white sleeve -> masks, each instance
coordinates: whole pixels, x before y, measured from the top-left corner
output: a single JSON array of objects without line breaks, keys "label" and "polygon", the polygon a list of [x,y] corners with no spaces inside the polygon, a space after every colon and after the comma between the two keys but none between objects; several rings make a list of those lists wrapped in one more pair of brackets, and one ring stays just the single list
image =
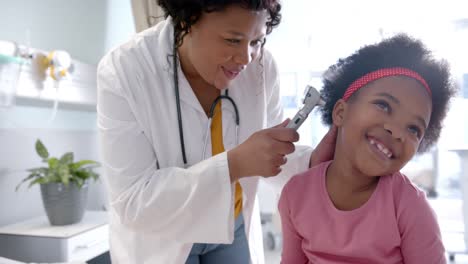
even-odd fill
[{"label": "white sleeve", "polygon": [[267,105],[267,127],[271,127],[275,126],[279,124],[283,121],[283,107],[281,102],[280,87],[279,71],[275,61],[271,54],[266,50],[264,50],[263,66],[265,85]]},{"label": "white sleeve", "polygon": [[122,91],[121,83],[113,65],[109,60],[100,63],[98,71],[98,103],[97,107],[100,150],[103,164],[105,168],[104,180],[109,191],[112,214],[117,216],[119,223],[127,228],[141,233],[146,232],[157,232],[160,236],[186,243],[200,242],[205,243],[230,243],[233,239],[233,186],[230,182],[226,153],[222,153],[192,166],[186,169],[174,167],[157,169],[157,158],[152,145],[138,123]]},{"label": "white sleeve", "polygon": [[[279,124],[283,121],[283,109],[281,101],[279,74],[278,68],[271,54],[265,50],[264,57],[265,87],[267,94],[267,102],[268,128]],[[282,172],[275,177],[265,178],[265,181],[273,187],[278,194],[280,193],[283,187],[291,177],[298,173],[305,171],[309,168],[310,156],[312,152],[312,148],[307,146],[302,146],[296,145],[295,152],[287,156],[287,163],[282,166]]]}]

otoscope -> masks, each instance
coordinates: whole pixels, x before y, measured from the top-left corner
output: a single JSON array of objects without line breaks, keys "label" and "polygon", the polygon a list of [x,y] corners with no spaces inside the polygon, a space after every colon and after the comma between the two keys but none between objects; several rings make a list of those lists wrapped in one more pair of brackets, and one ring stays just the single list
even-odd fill
[{"label": "otoscope", "polygon": [[321,99],[320,94],[313,86],[309,85],[307,85],[305,89],[306,90],[305,95],[303,101],[304,106],[302,107],[290,121],[286,127],[288,128],[292,128],[296,130],[299,128],[308,116],[311,111],[313,110],[316,105],[320,105],[322,106],[326,103]]}]

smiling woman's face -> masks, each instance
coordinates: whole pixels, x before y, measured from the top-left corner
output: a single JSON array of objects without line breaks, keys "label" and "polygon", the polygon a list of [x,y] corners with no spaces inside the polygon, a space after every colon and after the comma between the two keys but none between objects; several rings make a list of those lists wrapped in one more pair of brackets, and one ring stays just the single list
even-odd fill
[{"label": "smiling woman's face", "polygon": [[196,24],[191,27],[189,33],[184,37],[182,45],[179,49],[179,54],[183,71],[188,79],[202,79],[207,83],[219,89],[225,89],[233,79],[252,61],[260,56],[263,43],[266,35],[268,14],[266,10],[258,11],[250,10],[237,5],[231,5],[223,10],[206,13],[203,13],[199,20]]},{"label": "smiling woman's face", "polygon": [[431,98],[423,86],[417,81],[408,77],[394,76],[379,79],[363,87],[347,102],[340,100],[335,107],[333,116],[334,122],[339,128],[338,142],[340,146],[338,151],[356,168],[366,176],[382,176],[399,171],[416,153],[423,137],[431,117],[432,105]]}]

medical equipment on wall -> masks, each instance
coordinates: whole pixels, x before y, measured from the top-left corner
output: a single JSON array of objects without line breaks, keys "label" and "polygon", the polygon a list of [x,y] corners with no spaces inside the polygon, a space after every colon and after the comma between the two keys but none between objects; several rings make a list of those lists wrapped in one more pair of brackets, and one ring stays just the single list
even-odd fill
[{"label": "medical equipment on wall", "polygon": [[[176,55],[177,53],[176,49],[174,44],[173,68],[173,75],[175,92],[176,100],[179,134],[180,140],[182,157],[185,167],[188,166],[186,154],[183,134],[182,121],[182,116],[180,104],[179,88],[178,79],[178,59]],[[208,115],[208,124],[205,133],[205,137],[203,150],[202,157],[205,158],[206,149],[207,145],[209,132],[211,125],[212,120],[216,106],[219,103],[224,99],[230,102],[235,112],[235,117],[236,129],[235,133],[236,141],[236,146],[238,143],[239,119],[239,115],[237,106],[233,99],[228,95],[228,90],[226,90],[224,95],[218,96],[213,102],[210,108]]]},{"label": "medical equipment on wall", "polygon": [[296,130],[299,128],[308,116],[311,111],[318,105],[322,106],[326,103],[321,99],[320,94],[313,86],[309,85],[307,85],[305,91],[303,102],[304,105],[289,122],[286,127],[288,128],[292,128]]},{"label": "medical equipment on wall", "polygon": [[12,106],[14,103],[16,92],[16,88],[20,74],[21,70],[21,65],[25,62],[22,58],[18,56],[18,47],[16,43],[7,41],[0,41],[0,107],[5,107]]},{"label": "medical equipment on wall", "polygon": [[38,74],[42,75],[44,79],[41,81],[47,81],[46,77],[51,80],[53,85],[56,89],[55,93],[55,97],[53,105],[52,113],[47,123],[51,123],[54,121],[57,111],[58,111],[59,93],[60,84],[65,80],[70,79],[73,68],[72,60],[70,54],[65,51],[61,50],[55,50],[47,53],[41,52],[36,52],[31,55],[31,57],[35,64],[38,69]]},{"label": "medical equipment on wall", "polygon": [[42,64],[48,76],[52,78],[53,80],[58,81],[62,80],[66,78],[70,77],[70,73],[72,68],[72,63],[71,56],[65,51],[59,50],[55,50],[57,51],[52,51],[46,54],[40,53],[34,54],[39,60],[38,62]]},{"label": "medical equipment on wall", "polygon": [[55,88],[56,97],[54,101],[54,108],[50,122],[54,119],[55,114],[57,110],[59,95],[58,91],[61,84],[64,80],[70,79],[73,66],[71,56],[65,51],[61,50],[57,50],[49,52],[45,52],[31,49],[27,46],[18,45],[14,42],[0,40],[0,106],[10,106],[14,104],[17,93],[17,86],[20,80],[20,76],[22,69],[22,65],[26,64],[30,65],[25,70],[27,74],[27,78],[31,78],[34,82],[38,84],[39,92],[42,93],[44,86],[51,86]]}]

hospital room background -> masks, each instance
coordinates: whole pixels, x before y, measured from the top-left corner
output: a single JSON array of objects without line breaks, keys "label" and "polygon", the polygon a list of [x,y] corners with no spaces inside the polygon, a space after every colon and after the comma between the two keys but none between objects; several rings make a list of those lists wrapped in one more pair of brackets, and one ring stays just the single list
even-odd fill
[{"label": "hospital room background", "polygon": [[[156,22],[161,14],[157,7],[146,5],[152,0],[70,0],[66,1],[46,0],[0,0],[0,251],[0,263],[58,262],[65,263],[109,263],[106,212],[107,208],[106,191],[101,180],[90,181],[83,220],[75,224],[52,227],[47,222],[39,185],[16,187],[28,174],[28,169],[41,166],[41,160],[35,150],[36,139],[40,139],[53,156],[73,151],[75,160],[100,160],[97,144],[96,109],[96,66],[102,56],[113,47],[125,41],[135,34],[145,21]],[[397,0],[384,7],[382,1],[360,0],[283,0],[283,21],[268,38],[266,46],[274,54],[280,70],[281,94],[286,116],[291,118],[301,105],[301,98],[307,83],[321,89],[320,74],[338,58],[347,55],[362,45],[374,42],[398,32],[406,32],[425,41],[438,55],[448,60],[460,92],[451,105],[440,140],[430,152],[415,157],[403,170],[427,195],[438,217],[448,258],[455,263],[468,263],[468,193],[468,68],[468,2],[463,0],[431,1],[415,0],[411,1]],[[260,184],[259,194],[266,263],[279,263],[281,250],[281,233],[276,204],[278,197],[268,185]],[[317,113],[313,112],[300,129],[300,144],[315,146],[326,131]],[[55,59],[65,66],[55,72],[43,60]],[[102,176],[102,167],[95,170]]]}]

